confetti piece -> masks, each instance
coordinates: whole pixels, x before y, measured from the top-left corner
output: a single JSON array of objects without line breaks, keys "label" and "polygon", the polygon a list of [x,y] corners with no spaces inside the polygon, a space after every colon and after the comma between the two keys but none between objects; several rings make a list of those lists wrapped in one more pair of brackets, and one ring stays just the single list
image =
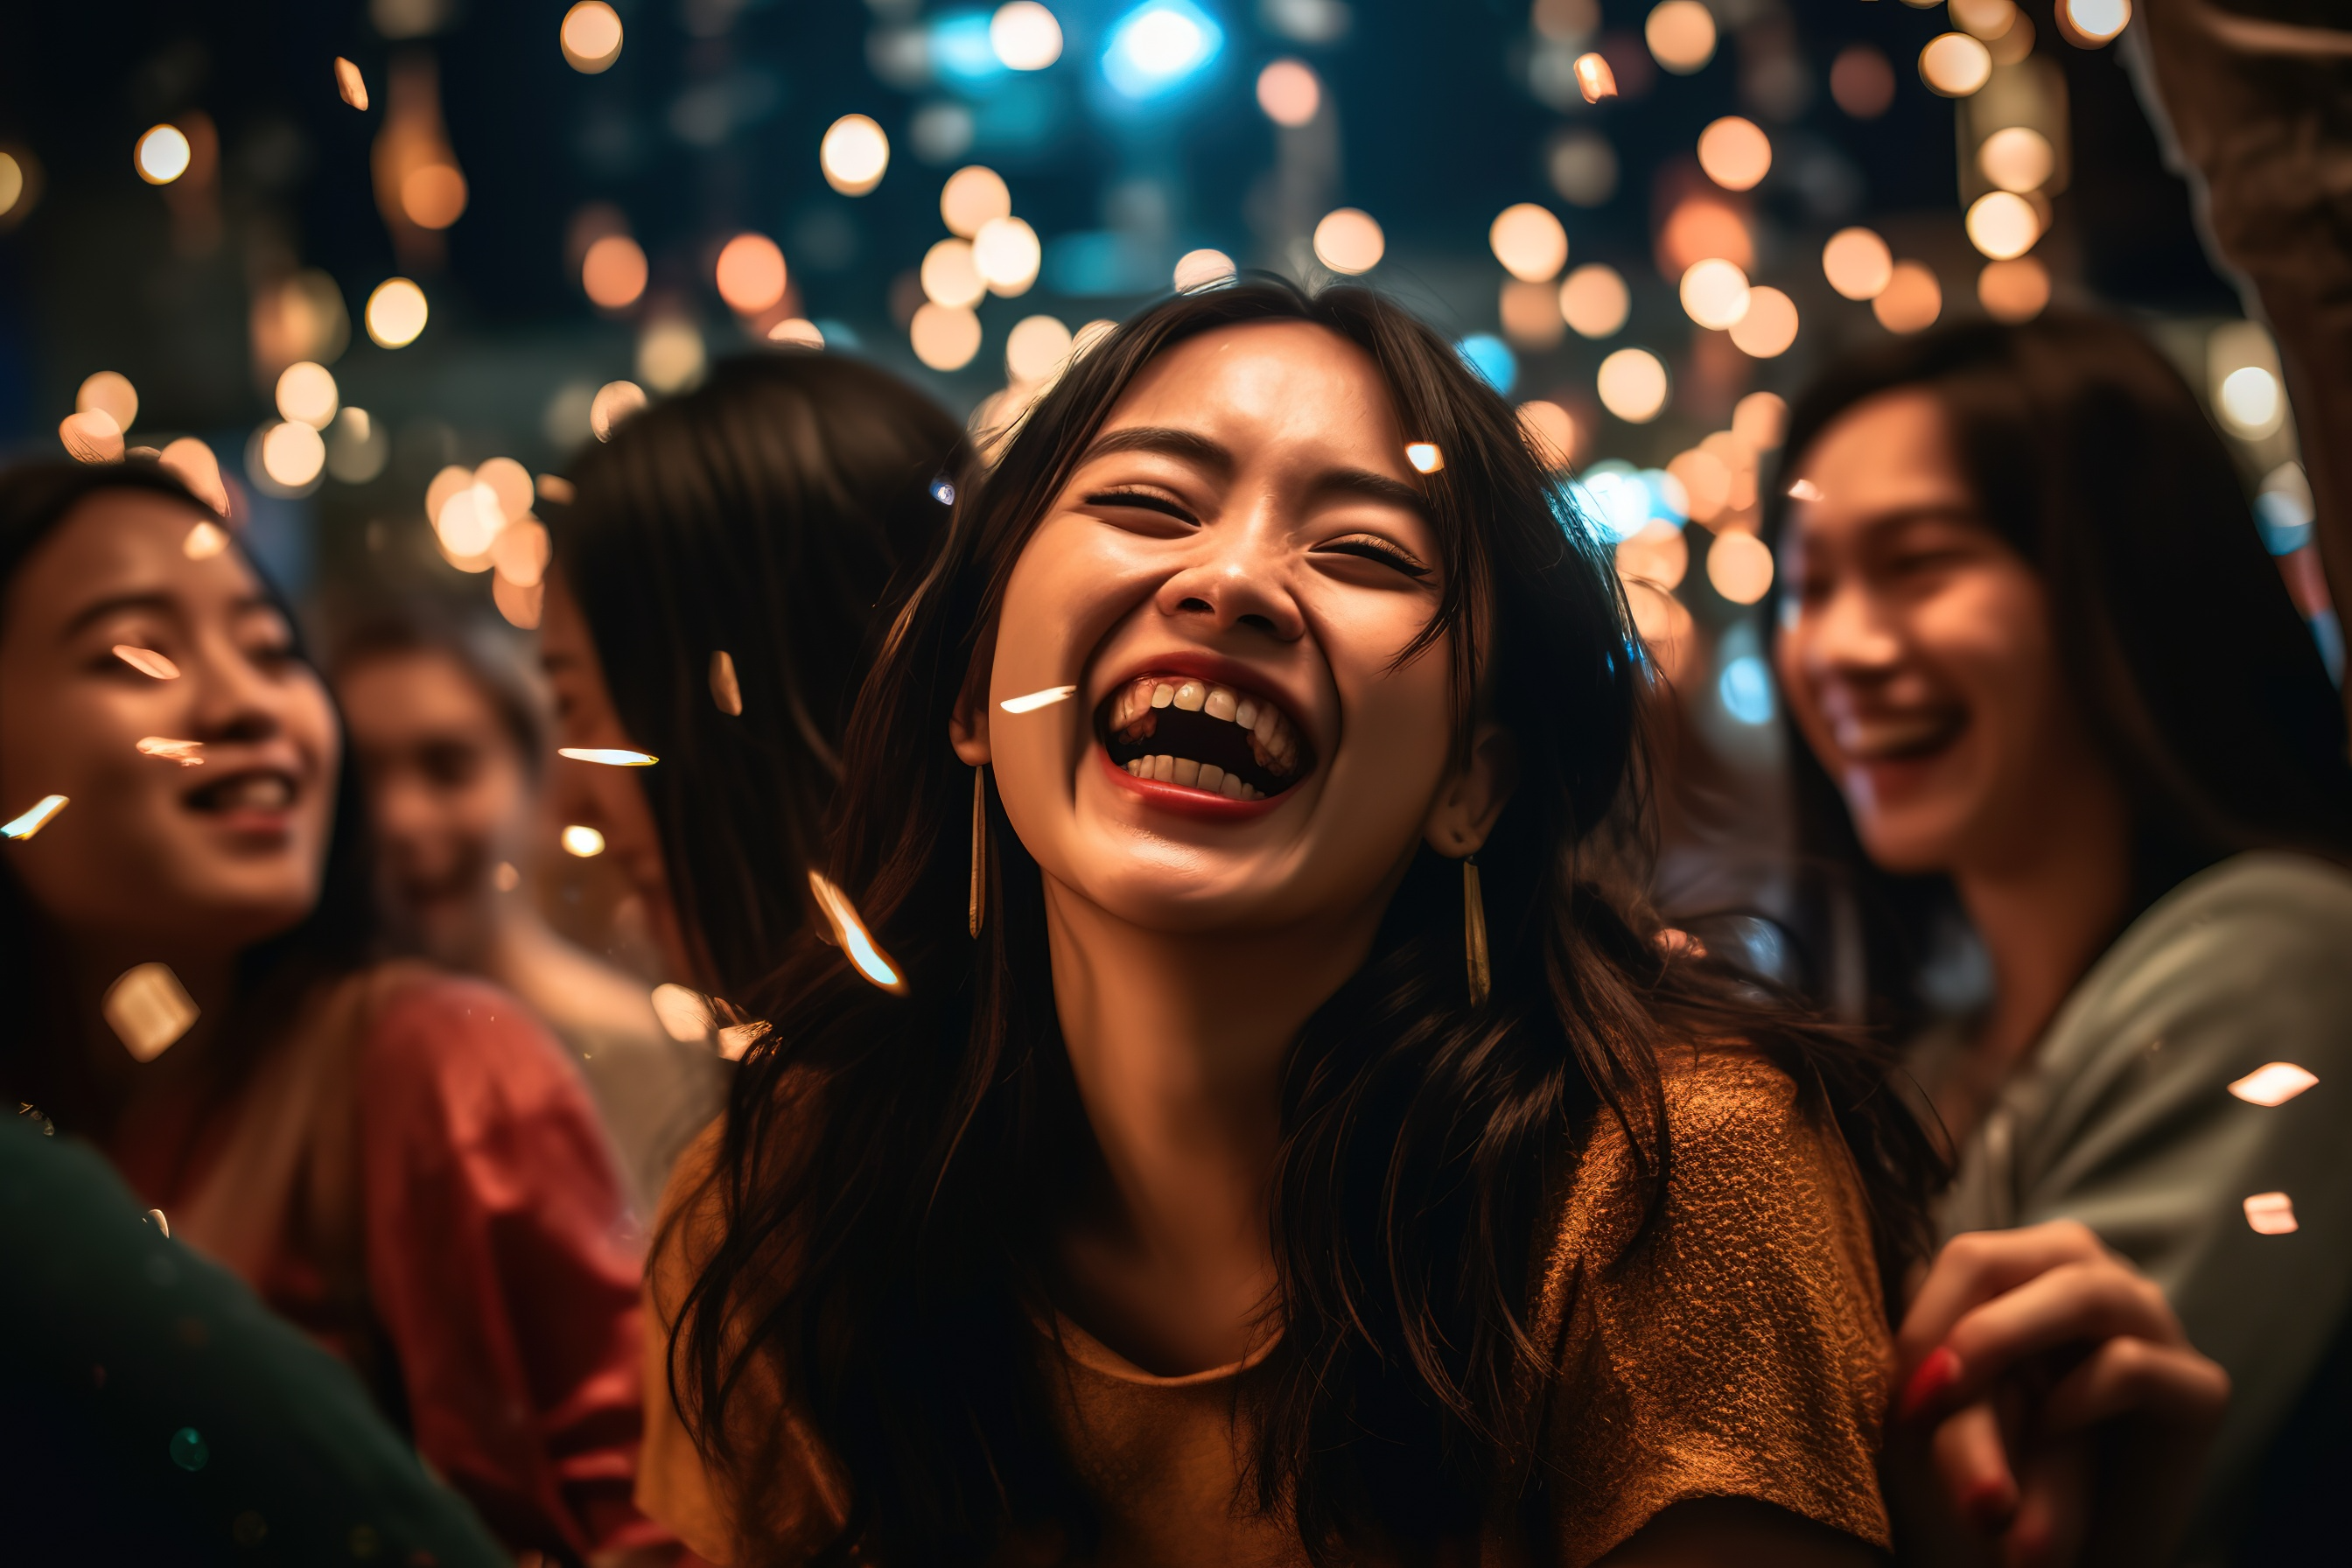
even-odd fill
[{"label": "confetti piece", "polygon": [[2318,1082],[2316,1075],[2295,1064],[2285,1062],[2271,1062],[2229,1085],[2230,1093],[2242,1100],[2265,1107],[2274,1107],[2296,1097]]},{"label": "confetti piece", "polygon": [[2283,1235],[2294,1233],[2299,1228],[2289,1195],[2282,1191],[2250,1195],[2243,1200],[2243,1209],[2249,1226],[2261,1235]]},{"label": "confetti piece", "polygon": [[847,896],[821,874],[812,869],[808,874],[811,887],[830,927],[834,940],[863,976],[877,986],[896,994],[905,994],[907,986],[898,969],[875,942]]},{"label": "confetti piece", "polygon": [[1790,499],[1805,501],[1817,501],[1822,499],[1823,492],[1810,479],[1799,479],[1790,485],[1786,492]]},{"label": "confetti piece", "polygon": [[68,797],[61,795],[50,795],[43,797],[29,809],[0,827],[0,837],[14,840],[29,840],[68,805]]},{"label": "confetti piece", "polygon": [[1008,714],[1023,714],[1059,703],[1073,696],[1077,689],[1073,685],[1062,685],[1003,700],[999,705]]},{"label": "confetti piece", "polygon": [[1443,454],[1438,447],[1431,442],[1411,443],[1405,448],[1405,454],[1410,464],[1418,472],[1428,474],[1442,470],[1444,465]]},{"label": "confetti piece", "polygon": [[721,712],[730,716],[740,716],[743,710],[742,697],[734,664],[730,654],[724,649],[713,651],[709,674],[709,685],[715,704]]},{"label": "confetti piece", "polygon": [[571,760],[608,766],[650,766],[659,760],[652,754],[633,749],[562,747],[558,749],[559,755]]},{"label": "confetti piece", "polygon": [[690,988],[672,982],[655,986],[650,995],[653,1008],[667,1035],[682,1043],[693,1043],[708,1039],[711,1026],[710,1010],[704,996]]},{"label": "confetti piece", "polygon": [[204,560],[218,554],[226,548],[229,542],[227,533],[215,523],[206,521],[194,524],[184,542],[184,553],[189,560]]},{"label": "confetti piece", "polygon": [[334,70],[340,95],[346,103],[357,110],[365,111],[371,104],[365,81],[356,65],[348,58],[337,57],[334,61]]},{"label": "confetti piece", "polygon": [[181,672],[175,664],[167,657],[156,651],[131,645],[114,645],[111,650],[116,657],[137,670],[158,680],[177,679]]},{"label": "confetti piece", "polygon": [[174,761],[184,767],[204,765],[203,742],[151,736],[142,738],[135,743],[137,750],[143,754]]},{"label": "confetti piece", "polygon": [[153,1060],[183,1037],[199,1016],[199,1010],[172,970],[161,962],[136,965],[118,977],[104,994],[100,1012],[130,1054],[142,1063]]}]

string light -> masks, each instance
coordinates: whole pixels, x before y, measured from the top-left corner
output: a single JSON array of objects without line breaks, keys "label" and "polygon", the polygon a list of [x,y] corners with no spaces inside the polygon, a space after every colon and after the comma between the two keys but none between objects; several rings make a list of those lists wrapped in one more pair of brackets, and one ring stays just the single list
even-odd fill
[{"label": "string light", "polygon": [[972,165],[959,170],[944,183],[940,202],[942,219],[951,233],[968,240],[990,221],[1012,216],[1010,190],[996,171],[982,165]]},{"label": "string light", "polygon": [[1614,563],[1620,577],[1629,584],[1639,583],[1669,592],[1680,584],[1687,572],[1689,555],[1688,542],[1682,530],[1666,519],[1653,519],[1633,536],[1615,544]]},{"label": "string light", "polygon": [[1522,203],[1505,208],[1490,225],[1489,244],[1495,257],[1513,277],[1532,283],[1544,283],[1556,277],[1566,261],[1570,248],[1568,235],[1559,218],[1549,210],[1534,203]]},{"label": "string light", "polygon": [[[1667,464],[1666,472],[1683,486],[1687,520],[1703,523],[1710,522],[1724,510],[1730,499],[1733,477],[1730,468],[1717,452],[1700,447],[1679,453]],[[1675,582],[1667,581],[1661,584],[1671,588]]]},{"label": "string light", "polygon": [[1585,339],[1602,339],[1612,335],[1622,328],[1630,314],[1630,290],[1621,274],[1606,264],[1591,263],[1576,268],[1562,283],[1559,295],[1559,309],[1567,324]]},{"label": "string light", "polygon": [[1532,282],[1514,278],[1503,281],[1498,301],[1498,311],[1505,335],[1511,343],[1537,349],[1547,349],[1558,343],[1565,334],[1566,324],[1559,308],[1557,289],[1548,282]]},{"label": "string light", "polygon": [[1310,122],[1320,109],[1322,92],[1320,81],[1310,67],[1294,58],[1273,60],[1260,72],[1255,84],[1255,98],[1263,112],[1276,124],[1287,128],[1299,128]]},{"label": "string light", "polygon": [[820,163],[825,178],[835,190],[850,196],[861,196],[877,187],[886,173],[889,159],[889,141],[878,123],[866,115],[854,113],[838,118],[826,132],[820,144]]},{"label": "string light", "polygon": [[821,350],[825,346],[823,332],[813,321],[804,318],[793,317],[778,321],[767,333],[772,342],[805,349]]},{"label": "string light", "polygon": [[413,342],[423,332],[430,314],[426,296],[415,283],[404,278],[394,277],[379,285],[370,295],[364,312],[365,327],[372,340],[383,348],[397,349]]},{"label": "string light", "polygon": [[1831,93],[1840,109],[1855,120],[1869,121],[1883,115],[1891,105],[1897,87],[1894,69],[1883,52],[1868,43],[1854,43],[1843,49],[1833,60],[1830,75]]},{"label": "string light", "polygon": [[139,405],[136,390],[128,378],[114,371],[100,371],[86,378],[76,391],[76,412],[101,410],[114,421],[119,433],[128,431],[134,423]]},{"label": "string light", "polygon": [[1696,153],[1702,170],[1717,184],[1731,191],[1746,191],[1759,184],[1770,168],[1773,154],[1769,136],[1752,121],[1738,116],[1727,116],[1711,122],[1700,135]]},{"label": "string light", "polygon": [[1344,207],[1330,211],[1318,222],[1313,233],[1312,247],[1318,260],[1331,271],[1344,275],[1360,275],[1378,266],[1385,252],[1385,237],[1379,223],[1361,209]]},{"label": "string light", "polygon": [[1601,402],[1609,412],[1626,423],[1643,424],[1656,417],[1664,408],[1670,390],[1664,364],[1646,349],[1629,347],[1613,352],[1602,361],[1597,371],[1596,386]]},{"label": "string light", "polygon": [[308,423],[289,420],[267,426],[259,441],[260,466],[268,479],[286,492],[300,492],[316,483],[323,470],[326,456],[324,441],[318,430]]},{"label": "string light", "polygon": [[560,27],[559,43],[563,57],[575,71],[595,75],[610,68],[619,58],[624,41],[624,26],[616,10],[604,0],[582,0],[568,10]]},{"label": "string light", "polygon": [[141,136],[134,147],[134,166],[141,178],[152,185],[171,184],[187,172],[194,153],[186,134],[173,124],[163,123],[153,126]]},{"label": "string light", "polygon": [[707,347],[699,329],[690,321],[679,316],[662,316],[650,322],[637,340],[636,372],[652,390],[665,395],[681,391],[699,381],[707,363]]},{"label": "string light", "polygon": [[462,216],[467,203],[468,187],[460,170],[445,162],[427,162],[407,172],[400,185],[401,208],[409,220],[421,228],[436,231],[449,227]]}]

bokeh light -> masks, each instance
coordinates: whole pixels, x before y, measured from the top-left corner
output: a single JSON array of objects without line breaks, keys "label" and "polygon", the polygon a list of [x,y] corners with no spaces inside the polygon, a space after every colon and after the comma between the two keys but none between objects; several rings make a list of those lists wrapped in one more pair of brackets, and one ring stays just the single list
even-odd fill
[{"label": "bokeh light", "polygon": [[164,123],[153,126],[140,137],[134,147],[134,165],[141,178],[150,184],[163,185],[177,180],[187,171],[192,160],[192,148],[186,134],[175,125]]},{"label": "bokeh light", "polygon": [[2017,23],[2019,13],[2012,0],[1950,0],[1948,11],[1954,25],[1989,43],[2003,37]]},{"label": "bokeh light", "polygon": [[1892,104],[1897,85],[1894,68],[1881,49],[1867,43],[1853,43],[1842,49],[1833,61],[1830,75],[1831,94],[1839,108],[1853,119],[1868,121],[1881,117]]},{"label": "bokeh light", "polygon": [[1057,374],[1069,358],[1074,340],[1067,325],[1054,316],[1040,314],[1023,319],[1008,335],[1005,347],[1005,363],[1008,377],[1020,382],[1042,382]]},{"label": "bokeh light", "polygon": [[1385,253],[1385,236],[1379,223],[1361,209],[1344,207],[1328,212],[1318,224],[1313,234],[1313,249],[1319,261],[1331,271],[1346,275],[1360,275],[1377,266]]},{"label": "bokeh light", "polygon": [[[1683,486],[1687,519],[1703,523],[1710,522],[1725,510],[1730,498],[1733,477],[1730,468],[1717,452],[1702,447],[1685,450],[1668,463],[1666,472]],[[1672,580],[1652,578],[1669,588],[1681,577],[1678,567]]]},{"label": "bokeh light", "polygon": [[365,326],[371,339],[380,346],[395,350],[415,342],[428,322],[429,308],[426,297],[417,284],[408,279],[396,277],[383,282],[371,293],[364,312]]},{"label": "bokeh light", "polygon": [[1675,74],[1686,75],[1698,71],[1711,60],[1717,48],[1717,31],[1714,16],[1699,0],[1666,0],[1651,11],[1644,24],[1644,37],[1650,51],[1661,67]]},{"label": "bokeh light", "polygon": [[1622,329],[1630,314],[1631,292],[1622,274],[1607,264],[1592,263],[1575,268],[1563,281],[1559,293],[1559,310],[1568,325],[1584,338],[1592,339],[1608,338]]},{"label": "bokeh light", "polygon": [[1872,300],[1874,314],[1885,328],[1899,333],[1916,332],[1933,324],[1941,312],[1941,289],[1932,269],[1916,260],[1902,260],[1893,266],[1885,288]]},{"label": "bokeh light", "polygon": [[971,165],[958,170],[943,185],[940,197],[940,216],[951,234],[969,240],[989,222],[1012,216],[1012,201],[1008,186],[1000,174],[984,165]]},{"label": "bokeh light", "polygon": [[566,13],[559,31],[559,44],[564,58],[574,69],[584,74],[598,74],[611,68],[619,58],[624,41],[624,26],[616,10],[604,0],[582,0]]},{"label": "bokeh light", "polygon": [[2028,256],[1988,263],[1979,273],[1978,284],[1979,300],[1988,313],[1998,320],[2012,323],[2031,320],[2047,307],[2052,294],[2052,278],[2041,259]]},{"label": "bokeh light", "polygon": [[1956,98],[1969,96],[1981,89],[1990,76],[1993,61],[1984,43],[1964,33],[1955,32],[1939,35],[1923,47],[1917,66],[1922,79],[1932,90],[1943,96]]},{"label": "bokeh light", "polygon": [[699,382],[707,364],[707,345],[696,323],[681,316],[661,316],[651,321],[638,338],[635,363],[637,375],[656,395],[680,392]]},{"label": "bokeh light", "polygon": [[587,247],[582,261],[582,285],[591,302],[606,310],[620,310],[635,303],[645,292],[650,272],[646,253],[635,239],[625,235],[613,234],[598,238]]},{"label": "bokeh light", "polygon": [[1517,374],[1517,358],[1503,341],[1489,333],[1472,333],[1458,341],[1454,347],[1465,363],[1498,392],[1508,394],[1516,384]]},{"label": "bokeh light", "polygon": [[1727,330],[1742,318],[1748,309],[1751,291],[1747,277],[1740,268],[1720,258],[1696,261],[1683,272],[1678,293],[1684,310],[1697,325],[1713,330]]},{"label": "bokeh light", "polygon": [[715,286],[725,303],[740,315],[758,315],[773,308],[784,299],[788,277],[785,258],[774,241],[762,234],[746,232],[732,237],[720,251],[714,268]]},{"label": "bokeh light", "polygon": [[1719,532],[1708,545],[1706,566],[1707,580],[1718,595],[1734,605],[1753,605],[1761,599],[1771,586],[1774,566],[1770,550],[1753,534],[1736,531]]},{"label": "bokeh light", "polygon": [[635,383],[623,380],[607,383],[598,389],[591,403],[589,419],[591,432],[598,441],[609,440],[614,430],[627,418],[644,407],[648,400],[646,392]]},{"label": "bokeh light", "polygon": [[2027,252],[2040,237],[2041,216],[2024,197],[2004,189],[1984,194],[1969,205],[1964,225],[1971,243],[1983,254],[1996,260],[2013,258]]},{"label": "bokeh light", "polygon": [[[139,1062],[152,1061],[184,1037],[200,1015],[198,1006],[168,964],[150,961],[125,971],[104,991],[100,1013],[127,1050]],[[174,1463],[190,1471],[201,1469],[209,1453],[195,1428],[182,1427],[173,1435],[167,1448]]]},{"label": "bokeh light", "polygon": [[1727,116],[1713,121],[1702,132],[1697,144],[1697,156],[1703,171],[1717,184],[1732,191],[1748,191],[1762,181],[1772,163],[1772,148],[1769,136],[1752,121],[1738,116]]},{"label": "bokeh light", "polygon": [[123,432],[111,415],[98,407],[69,414],[59,425],[59,439],[68,455],[78,461],[88,463],[110,462],[121,458],[124,449]]},{"label": "bokeh light", "polygon": [[602,853],[605,846],[604,837],[596,828],[583,825],[566,825],[560,836],[562,846],[568,854],[583,858],[592,858]]},{"label": "bokeh light", "polygon": [[1784,291],[1767,286],[1757,286],[1748,290],[1747,310],[1729,330],[1732,343],[1752,358],[1773,358],[1784,353],[1793,344],[1800,328],[1799,313],[1793,301]]},{"label": "bokeh light", "polygon": [[497,504],[500,528],[521,520],[530,514],[535,489],[529,471],[517,460],[505,457],[493,457],[474,470],[474,483],[490,491]]},{"label": "bokeh light", "polygon": [[1688,541],[1683,530],[1667,519],[1653,518],[1631,537],[1616,542],[1614,552],[1615,565],[1620,577],[1629,584],[1643,584],[1669,592],[1680,584],[1687,572],[1689,556]]},{"label": "bokeh light", "polygon": [[[178,476],[193,492],[217,514],[227,514],[228,498],[216,458],[209,445],[195,437],[183,437],[164,446],[158,458],[160,464]],[[197,535],[192,531],[187,546],[190,559],[205,558],[196,552]],[[220,544],[226,546],[226,534],[220,534]],[[197,529],[211,528],[210,524],[199,523]],[[221,533],[214,527],[212,533]]]},{"label": "bokeh light", "polygon": [[389,431],[363,407],[344,406],[325,431],[327,448],[327,470],[330,476],[346,484],[365,484],[380,477],[388,462],[390,452]]},{"label": "bokeh light", "polygon": [[1016,216],[994,219],[982,227],[972,241],[973,266],[990,290],[1001,296],[1013,297],[1025,292],[1035,280],[1042,262],[1042,246],[1032,226]]},{"label": "bokeh light", "polygon": [[1788,413],[1788,404],[1781,395],[1767,391],[1759,391],[1742,396],[1735,406],[1732,423],[1732,433],[1750,449],[1759,452],[1776,449],[1782,442]]},{"label": "bokeh light", "polygon": [[1665,407],[1670,388],[1664,365],[1655,355],[1643,348],[1629,347],[1613,352],[1601,362],[1596,377],[1596,390],[1604,408],[1622,421],[1638,424],[1654,419]]},{"label": "bokeh light", "polygon": [[1555,471],[1567,468],[1574,460],[1577,448],[1577,430],[1574,417],[1558,403],[1538,398],[1519,404],[1517,416],[1523,439],[1545,468]]},{"label": "bokeh light", "polygon": [[23,164],[11,153],[0,150],[0,216],[14,212],[25,191],[26,181]]},{"label": "bokeh light", "polygon": [[1577,131],[1555,142],[1547,159],[1547,171],[1554,189],[1570,205],[1589,208],[1605,205],[1615,194],[1619,178],[1619,162],[1613,147],[1604,137],[1589,131]]},{"label": "bokeh light", "polygon": [[1549,210],[1533,203],[1520,203],[1507,208],[1490,225],[1489,244],[1495,257],[1513,277],[1531,282],[1546,282],[1557,276],[1568,258],[1570,244],[1564,226]]},{"label": "bokeh light", "polygon": [[1233,258],[1222,250],[1203,247],[1188,252],[1179,258],[1173,269],[1171,285],[1179,293],[1219,284],[1237,275],[1237,268]]},{"label": "bokeh light", "polygon": [[340,406],[340,393],[332,374],[317,363],[305,361],[288,366],[280,374],[275,387],[275,404],[282,419],[322,430],[333,419]]},{"label": "bokeh light", "polygon": [[1293,58],[1274,60],[1260,71],[1255,87],[1255,98],[1263,112],[1275,123],[1290,129],[1309,124],[1319,110],[1323,94],[1319,79],[1309,66]]},{"label": "bokeh light", "polygon": [[1662,268],[1669,276],[1677,278],[1696,261],[1712,258],[1728,260],[1744,270],[1754,265],[1754,238],[1742,215],[1724,197],[1703,191],[1683,199],[1668,216],[1656,243]]},{"label": "bokeh light", "polygon": [[318,481],[325,468],[325,444],[318,430],[307,423],[289,420],[268,426],[261,438],[259,448],[261,468],[268,479],[284,491],[301,491]]},{"label": "bokeh light", "polygon": [[2248,439],[2258,439],[2275,432],[2284,421],[2284,401],[2277,375],[2265,367],[2250,365],[2234,370],[2221,380],[2216,402],[2225,426],[2234,434]]},{"label": "bokeh light", "polygon": [[139,405],[136,390],[129,379],[118,372],[104,370],[92,374],[80,384],[76,395],[76,411],[102,410],[114,420],[118,433],[126,432],[134,425]]},{"label": "bokeh light", "polygon": [[466,210],[469,191],[461,171],[447,163],[428,162],[413,168],[403,177],[400,187],[401,208],[407,219],[421,228],[438,231],[453,226]]},{"label": "bokeh light", "polygon": [[1193,79],[1214,60],[1223,44],[1223,32],[1214,19],[1190,0],[1150,0],[1113,24],[1102,58],[1104,77],[1118,94],[1138,102],[1162,97]]},{"label": "bokeh light", "polygon": [[971,308],[986,295],[987,286],[974,265],[971,245],[963,239],[950,238],[935,242],[926,253],[918,276],[926,299],[950,308]]},{"label": "bokeh light", "polygon": [[1559,310],[1557,289],[1549,282],[1531,282],[1514,278],[1503,280],[1498,300],[1498,313],[1505,337],[1513,343],[1538,349],[1555,346],[1566,334],[1566,323]]},{"label": "bokeh light", "polygon": [[2112,40],[2125,29],[2132,16],[2131,0],[2061,0],[2057,14],[2062,31],[2079,47],[2097,47]]},{"label": "bokeh light", "polygon": [[1879,235],[1867,227],[1853,226],[1836,232],[1824,246],[1822,262],[1824,275],[1833,289],[1845,298],[1858,301],[1874,300],[1887,286],[1893,275],[1894,261],[1890,248]]},{"label": "bokeh light", "polygon": [[919,361],[935,371],[949,372],[961,369],[977,354],[982,341],[982,329],[977,314],[971,309],[927,301],[915,311],[909,326],[909,343]]},{"label": "bokeh light", "polygon": [[889,160],[889,141],[878,123],[866,115],[855,113],[837,118],[826,132],[820,144],[820,163],[825,178],[834,189],[846,195],[860,196],[876,188],[884,177]]},{"label": "bokeh light", "polygon": [[1060,58],[1064,42],[1062,30],[1052,11],[1035,0],[1013,0],[995,10],[988,26],[989,43],[997,59],[1012,70],[1027,72],[1045,69]]},{"label": "bokeh light", "polygon": [[2055,152],[2050,141],[2040,132],[2026,126],[2013,126],[1996,131],[1986,138],[1978,152],[1978,165],[1987,180],[2000,190],[2022,193],[2037,190],[2048,182],[2055,169]]}]

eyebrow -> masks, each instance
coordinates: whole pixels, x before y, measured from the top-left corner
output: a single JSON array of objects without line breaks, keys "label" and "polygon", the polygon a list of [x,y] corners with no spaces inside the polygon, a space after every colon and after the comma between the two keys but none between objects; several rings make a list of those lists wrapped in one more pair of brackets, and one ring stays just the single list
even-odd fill
[{"label": "eyebrow", "polygon": [[1421,490],[1400,480],[1365,469],[1343,468],[1330,470],[1318,477],[1308,492],[1318,499],[1328,496],[1361,498],[1410,511],[1426,521],[1430,521],[1427,498]]},{"label": "eyebrow", "polygon": [[[167,594],[159,593],[121,595],[98,601],[78,613],[63,629],[63,635],[69,638],[108,616],[128,611],[145,610],[166,615],[177,615],[183,607]],[[278,606],[263,595],[256,594],[241,597],[232,607],[232,615],[242,616],[258,609],[279,613]]]},{"label": "eyebrow", "polygon": [[[1236,466],[1232,452],[1215,440],[1196,433],[1171,427],[1136,426],[1108,432],[1090,446],[1079,459],[1079,468],[1099,458],[1129,452],[1155,453],[1191,461],[1222,475],[1230,475]],[[1397,507],[1428,520],[1428,500],[1421,490],[1398,479],[1366,469],[1344,467],[1320,474],[1309,488],[1310,498],[1353,496]]]}]

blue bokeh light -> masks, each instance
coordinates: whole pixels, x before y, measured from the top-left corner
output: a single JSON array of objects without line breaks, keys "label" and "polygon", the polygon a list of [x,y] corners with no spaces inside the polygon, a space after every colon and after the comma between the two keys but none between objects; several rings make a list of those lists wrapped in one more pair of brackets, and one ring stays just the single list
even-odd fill
[{"label": "blue bokeh light", "polygon": [[1205,69],[1222,50],[1225,35],[1216,20],[1190,0],[1150,0],[1113,25],[1101,62],[1106,79],[1119,95],[1139,102],[1161,97],[1181,87]]},{"label": "blue bokeh light", "polygon": [[967,87],[995,80],[1008,73],[993,48],[989,35],[990,13],[982,9],[946,11],[930,21],[926,29],[926,43],[930,66],[937,78],[948,85]]},{"label": "blue bokeh light", "polygon": [[1455,344],[1457,353],[1467,364],[1499,393],[1507,395],[1515,385],[1518,368],[1516,355],[1499,338],[1488,333],[1476,333],[1464,338]]},{"label": "blue bokeh light", "polygon": [[1609,459],[1591,465],[1571,487],[1573,498],[1586,515],[1603,528],[1613,542],[1631,539],[1654,520],[1680,527],[1685,520],[1675,503],[1673,490],[1662,469],[1636,469],[1621,459]]},{"label": "blue bokeh light", "polygon": [[1769,723],[1774,715],[1774,700],[1771,679],[1760,656],[1749,652],[1730,660],[1723,669],[1717,682],[1718,698],[1727,712],[1737,721],[1752,727]]}]

